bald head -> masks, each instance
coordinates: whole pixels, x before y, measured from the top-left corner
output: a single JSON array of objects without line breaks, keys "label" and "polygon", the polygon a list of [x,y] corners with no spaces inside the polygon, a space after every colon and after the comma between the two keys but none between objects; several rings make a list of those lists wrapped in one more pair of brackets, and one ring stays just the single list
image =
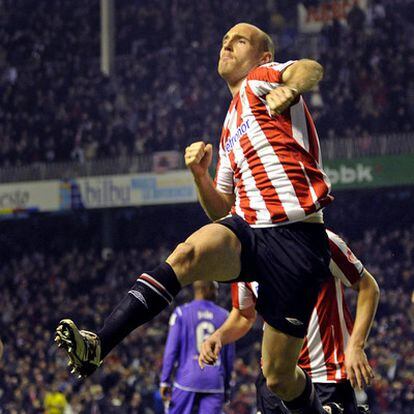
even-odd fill
[{"label": "bald head", "polygon": [[239,23],[233,27],[224,35],[218,65],[218,71],[220,75],[226,82],[234,97],[239,89],[241,84],[251,70],[256,67],[273,61],[274,47],[273,42],[270,36],[257,27],[248,23]]},{"label": "bald head", "polygon": [[275,48],[274,43],[271,37],[265,32],[256,26],[249,23],[243,23],[239,23],[234,26],[234,28],[239,27],[246,28],[249,30],[251,30],[257,47],[260,53],[265,52],[271,52],[271,59],[273,62],[275,52]]}]

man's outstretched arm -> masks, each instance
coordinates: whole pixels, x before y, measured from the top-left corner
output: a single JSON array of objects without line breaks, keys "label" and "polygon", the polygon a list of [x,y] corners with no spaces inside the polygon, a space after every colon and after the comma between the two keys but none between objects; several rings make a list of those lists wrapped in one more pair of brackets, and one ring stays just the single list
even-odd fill
[{"label": "man's outstretched arm", "polygon": [[185,155],[185,161],[187,166],[193,175],[197,190],[199,201],[209,218],[213,221],[220,219],[228,214],[234,202],[235,198],[234,194],[226,194],[221,192],[216,189],[213,181],[209,174],[208,169],[212,160],[212,145],[200,141],[192,144],[186,148]]},{"label": "man's outstretched arm", "polygon": [[356,316],[353,330],[346,349],[345,356],[345,363],[348,377],[353,387],[357,387],[361,389],[366,385],[369,385],[374,375],[364,350],[367,340],[375,315],[379,299],[380,291],[377,283],[373,276],[365,269],[362,278],[353,287],[358,293]]},{"label": "man's outstretched arm", "polygon": [[199,364],[202,369],[205,364],[211,365],[215,363],[223,346],[236,341],[248,333],[256,319],[256,312],[254,306],[241,310],[233,307],[228,317],[221,327],[215,331],[212,335],[203,342],[199,357]]},{"label": "man's outstretched arm", "polygon": [[272,115],[276,115],[280,114],[295,102],[296,98],[301,94],[307,92],[316,86],[321,80],[323,76],[323,67],[316,61],[309,59],[301,59],[288,66],[282,73],[282,80],[283,84],[272,90],[267,94],[266,99]]}]

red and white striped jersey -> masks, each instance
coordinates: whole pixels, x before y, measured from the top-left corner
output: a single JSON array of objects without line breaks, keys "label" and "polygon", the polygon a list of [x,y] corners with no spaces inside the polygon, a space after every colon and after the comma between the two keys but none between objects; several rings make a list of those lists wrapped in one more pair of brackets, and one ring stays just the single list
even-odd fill
[{"label": "red and white striped jersey", "polygon": [[329,179],[323,170],[318,135],[310,114],[302,97],[295,104],[278,116],[271,116],[270,111],[265,99],[268,92],[282,83],[282,71],[295,61],[290,61],[284,64],[272,63],[263,65],[252,70],[242,84],[239,92],[232,100],[223,126],[219,149],[219,159],[215,177],[216,188],[221,192],[236,195],[236,201],[232,211],[240,216],[253,227],[265,227],[303,220],[307,216],[318,211],[332,201]]},{"label": "red and white striped jersey", "polygon": [[[313,311],[302,351],[300,355],[299,364],[311,377],[313,382],[326,383],[334,383],[347,379],[344,362],[346,346],[353,327],[352,318],[344,299],[344,286],[351,286],[358,282],[364,270],[362,263],[357,259],[343,240],[333,232],[327,230],[332,257],[330,264],[331,276],[323,285],[318,297],[317,303]],[[241,282],[232,284],[232,299],[233,307],[242,310],[254,305],[257,297],[258,283],[248,283]]]}]

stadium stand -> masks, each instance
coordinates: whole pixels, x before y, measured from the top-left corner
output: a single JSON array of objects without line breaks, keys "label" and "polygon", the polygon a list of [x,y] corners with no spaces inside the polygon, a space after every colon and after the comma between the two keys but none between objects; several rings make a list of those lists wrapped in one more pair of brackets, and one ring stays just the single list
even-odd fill
[{"label": "stadium stand", "polygon": [[[97,373],[83,383],[75,381],[65,369],[65,357],[53,344],[52,332],[61,316],[71,316],[85,326],[98,327],[124,290],[132,284],[138,268],[149,268],[163,258],[182,237],[205,220],[198,206],[144,208],[128,212],[120,210],[114,219],[118,237],[112,254],[103,254],[98,245],[99,236],[90,240],[85,235],[99,233],[97,213],[57,217],[40,216],[35,219],[6,223],[0,241],[2,260],[0,279],[2,290],[2,311],[0,317],[0,328],[5,344],[5,354],[0,366],[0,413],[42,413],[46,393],[53,390],[64,394],[73,412],[122,413],[162,413],[162,407],[158,392],[158,379],[170,310],[166,310],[158,319],[140,328],[117,348]],[[376,371],[375,384],[360,398],[367,398],[375,414],[411,413],[414,408],[414,358],[414,308],[413,301],[414,283],[413,264],[414,240],[413,213],[409,206],[414,202],[414,189],[409,187],[384,191],[342,192],[337,195],[337,207],[327,210],[327,222],[348,239],[354,251],[377,279],[382,289],[381,301],[369,344],[369,358]],[[250,413],[254,404],[254,380],[258,372],[260,327],[259,321],[253,332],[238,344],[238,358],[235,365],[234,390],[231,404],[226,409],[226,413]],[[228,285],[220,287],[220,303],[229,309],[230,303]],[[180,232],[175,224],[183,216],[190,216],[194,219]],[[179,303],[190,299],[190,291],[186,290],[178,298]],[[152,239],[148,243],[146,228],[155,225]],[[375,218],[369,213],[372,205],[379,206]],[[65,237],[59,229],[68,229]],[[163,227],[165,231],[157,232],[157,226]]]},{"label": "stadium stand", "polygon": [[[116,67],[114,77],[106,78],[99,71],[99,0],[79,2],[57,1],[51,6],[46,0],[32,1],[5,1],[0,16],[0,166],[23,165],[30,163],[74,160],[80,161],[174,149],[181,150],[195,139],[216,140],[230,95],[216,73],[217,53],[223,31],[237,20],[250,21],[271,32],[277,43],[277,59],[281,61],[301,56],[297,46],[299,36],[294,25],[295,9],[290,2],[262,2],[224,1],[194,2],[184,0],[132,3],[125,1],[117,2],[116,25],[118,29]],[[325,67],[325,79],[319,92],[311,96],[310,103],[322,138],[364,136],[368,145],[374,134],[413,131],[413,84],[409,76],[413,52],[412,40],[413,2],[377,0],[372,2],[366,12],[357,9],[350,15],[348,27],[337,22],[326,26],[318,36],[316,56]]]}]

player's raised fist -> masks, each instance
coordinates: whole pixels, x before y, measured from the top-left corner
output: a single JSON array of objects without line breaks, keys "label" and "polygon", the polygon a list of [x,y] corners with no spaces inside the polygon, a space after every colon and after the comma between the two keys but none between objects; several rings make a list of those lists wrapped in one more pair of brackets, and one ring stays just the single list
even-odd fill
[{"label": "player's raised fist", "polygon": [[202,141],[198,141],[188,146],[185,151],[185,160],[186,166],[190,169],[192,173],[195,177],[199,177],[205,175],[207,172],[212,160],[212,144],[206,144]]},{"label": "player's raised fist", "polygon": [[270,110],[272,116],[279,115],[284,111],[292,104],[299,94],[297,90],[293,88],[286,86],[279,86],[269,92],[266,96],[266,100]]}]

